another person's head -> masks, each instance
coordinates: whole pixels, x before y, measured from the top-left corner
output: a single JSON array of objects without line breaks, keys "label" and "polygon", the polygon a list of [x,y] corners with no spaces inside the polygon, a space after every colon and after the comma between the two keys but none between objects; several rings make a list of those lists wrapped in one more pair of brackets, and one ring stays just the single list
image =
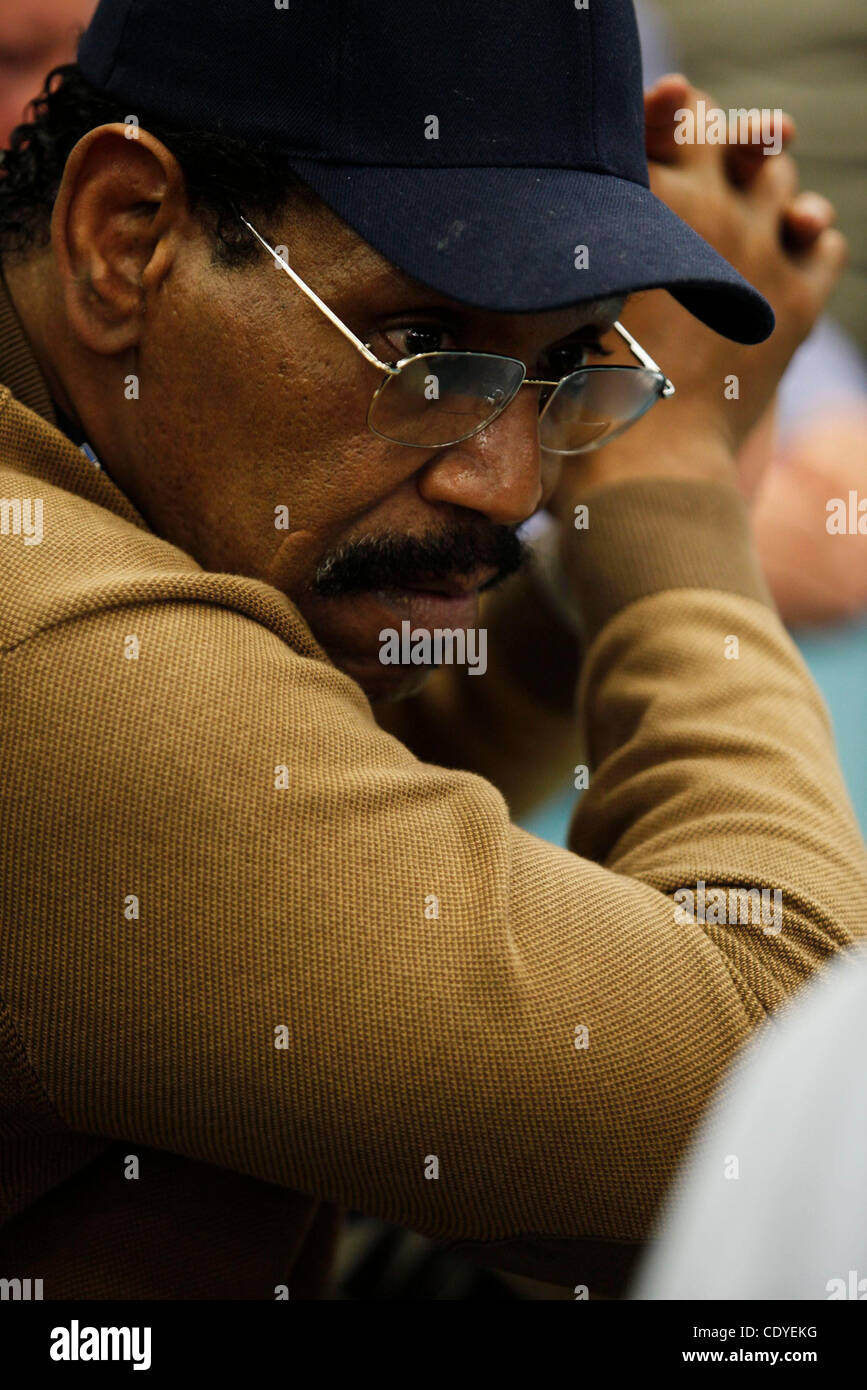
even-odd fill
[{"label": "another person's head", "polygon": [[7,144],[12,131],[24,118],[25,109],[36,94],[41,91],[46,74],[55,67],[74,59],[77,39],[93,13],[97,0],[24,0],[0,6],[0,148]]}]

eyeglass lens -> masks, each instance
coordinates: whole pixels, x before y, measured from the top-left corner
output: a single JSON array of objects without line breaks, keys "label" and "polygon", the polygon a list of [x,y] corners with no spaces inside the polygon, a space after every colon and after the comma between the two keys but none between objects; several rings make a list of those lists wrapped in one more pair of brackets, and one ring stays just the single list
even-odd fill
[{"label": "eyeglass lens", "polygon": [[[515,359],[487,354],[448,352],[422,355],[410,360],[397,375],[388,377],[375,394],[368,418],[373,431],[393,442],[439,448],[471,436],[495,418],[519,390],[524,374],[522,364]],[[665,382],[661,374],[642,367],[591,367],[572,374],[550,393],[540,416],[540,445],[558,454],[584,452],[599,447],[638,419],[657,399]]]},{"label": "eyeglass lens", "polygon": [[410,360],[397,375],[387,378],[375,396],[370,410],[369,423],[376,432],[393,441],[434,447],[459,441],[480,429],[500,412],[504,403],[514,397],[524,377],[523,365],[516,360],[503,357],[453,352],[426,354]]}]

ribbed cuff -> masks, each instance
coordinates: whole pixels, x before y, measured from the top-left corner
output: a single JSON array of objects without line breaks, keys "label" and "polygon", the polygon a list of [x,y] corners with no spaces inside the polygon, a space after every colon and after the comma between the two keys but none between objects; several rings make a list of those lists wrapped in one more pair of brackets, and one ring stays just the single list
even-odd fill
[{"label": "ribbed cuff", "polygon": [[583,499],[588,509],[588,530],[574,530],[564,542],[563,570],[580,611],[585,640],[591,640],[620,610],[640,599],[664,590],[698,588],[732,592],[775,607],[759,565],[745,502],[734,489],[716,482],[655,478],[608,485],[589,491]]}]

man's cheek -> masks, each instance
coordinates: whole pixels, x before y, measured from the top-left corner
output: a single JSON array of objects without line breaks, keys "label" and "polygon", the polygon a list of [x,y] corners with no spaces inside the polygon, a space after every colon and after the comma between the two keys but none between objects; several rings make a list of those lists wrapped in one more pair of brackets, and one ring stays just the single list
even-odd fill
[{"label": "man's cheek", "polygon": [[563,456],[541,449],[541,469],[542,498],[541,505],[545,506],[556,488],[562,475],[563,465]]}]

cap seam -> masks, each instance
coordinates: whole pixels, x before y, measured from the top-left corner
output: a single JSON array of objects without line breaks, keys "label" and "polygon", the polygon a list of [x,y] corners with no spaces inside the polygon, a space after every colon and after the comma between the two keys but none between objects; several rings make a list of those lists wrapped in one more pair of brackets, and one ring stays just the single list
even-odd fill
[{"label": "cap seam", "polygon": [[592,96],[591,137],[595,162],[600,163],[604,162],[600,159],[597,139],[596,116],[598,109],[598,96],[596,78],[596,68],[594,60],[595,48],[597,42],[596,23],[596,8],[586,12],[590,14],[591,37],[590,42],[587,46],[587,57],[590,67],[590,84]]},{"label": "cap seam", "polygon": [[116,70],[127,30],[133,11],[139,0],[128,0],[128,6],[118,38],[110,66],[106,74],[102,85],[108,90]]},{"label": "cap seam", "polygon": [[[347,41],[348,22],[345,7],[338,7],[341,19],[337,49],[337,68],[336,73],[338,121],[340,128],[348,132],[350,148],[355,149],[356,137],[354,125],[348,118],[348,104],[347,95],[350,90],[355,90],[355,52],[348,48]],[[345,64],[347,58],[353,69],[351,75],[347,74]]]}]

